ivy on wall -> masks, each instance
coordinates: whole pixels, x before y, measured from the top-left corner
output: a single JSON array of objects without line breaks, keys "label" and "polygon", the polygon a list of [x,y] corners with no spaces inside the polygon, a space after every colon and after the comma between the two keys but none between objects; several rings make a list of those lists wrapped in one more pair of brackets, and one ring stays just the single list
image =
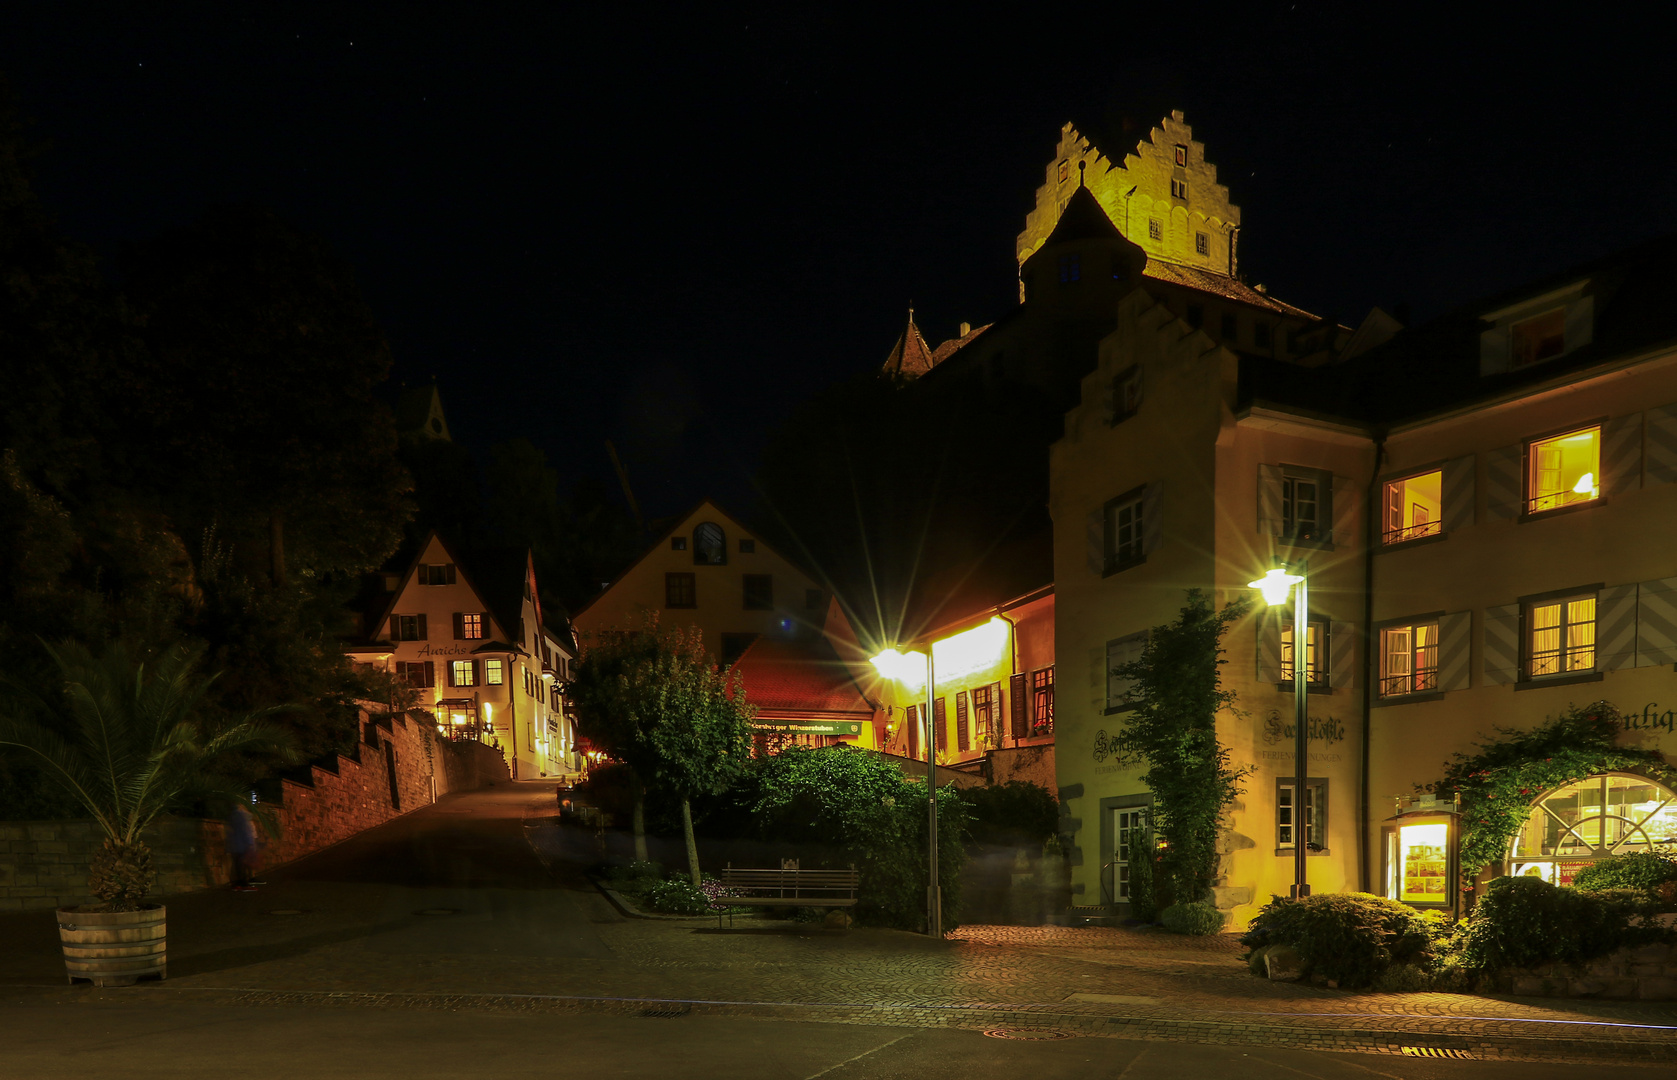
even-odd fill
[{"label": "ivy on wall", "polygon": [[1459,796],[1461,804],[1460,874],[1463,892],[1472,892],[1474,879],[1487,866],[1506,857],[1511,841],[1533,812],[1533,802],[1547,791],[1606,771],[1633,772],[1672,786],[1677,774],[1658,751],[1618,746],[1617,737],[1622,728],[1620,711],[1608,702],[1598,701],[1584,707],[1572,706],[1544,725],[1528,731],[1497,729],[1499,737],[1481,743],[1478,754],[1456,754],[1440,780],[1417,788],[1445,798]]},{"label": "ivy on wall", "polygon": [[1131,683],[1129,702],[1132,706],[1121,740],[1149,764],[1143,780],[1153,795],[1152,825],[1161,845],[1149,900],[1158,905],[1205,900],[1217,876],[1219,825],[1238,795],[1245,770],[1231,767],[1228,750],[1217,740],[1216,714],[1233,703],[1234,693],[1221,688],[1222,638],[1230,624],[1244,614],[1248,603],[1241,599],[1216,612],[1202,591],[1190,590],[1177,621],[1152,629],[1138,659],[1114,669],[1115,674]]}]

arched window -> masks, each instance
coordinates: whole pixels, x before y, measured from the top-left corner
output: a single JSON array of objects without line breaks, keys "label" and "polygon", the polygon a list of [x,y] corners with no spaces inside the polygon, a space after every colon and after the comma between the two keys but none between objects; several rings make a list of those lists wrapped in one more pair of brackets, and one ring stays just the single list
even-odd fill
[{"label": "arched window", "polygon": [[1532,814],[1511,842],[1509,864],[1512,875],[1538,876],[1557,884],[1570,884],[1576,873],[1595,861],[1613,855],[1652,850],[1657,846],[1677,844],[1677,794],[1647,777],[1624,773],[1604,773],[1551,790],[1534,801]]},{"label": "arched window", "polygon": [[698,525],[693,531],[694,565],[725,565],[727,552],[724,530],[715,522],[706,522]]}]

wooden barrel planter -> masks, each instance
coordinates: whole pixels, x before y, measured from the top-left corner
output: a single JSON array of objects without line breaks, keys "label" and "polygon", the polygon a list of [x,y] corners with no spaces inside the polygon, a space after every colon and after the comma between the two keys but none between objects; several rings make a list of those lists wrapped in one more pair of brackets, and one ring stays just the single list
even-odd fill
[{"label": "wooden barrel planter", "polygon": [[140,910],[129,912],[82,911],[75,907],[58,909],[57,914],[62,946],[69,980],[86,979],[98,986],[126,986],[145,976],[166,977],[166,906],[145,904]]}]

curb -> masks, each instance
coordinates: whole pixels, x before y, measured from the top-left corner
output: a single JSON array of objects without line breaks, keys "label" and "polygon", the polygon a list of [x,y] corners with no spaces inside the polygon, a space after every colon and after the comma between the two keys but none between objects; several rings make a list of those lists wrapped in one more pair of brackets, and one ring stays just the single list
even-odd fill
[{"label": "curb", "polygon": [[620,913],[629,918],[664,921],[688,921],[713,918],[711,914],[688,916],[644,912],[625,896],[605,884],[604,880],[592,874],[587,874],[588,879],[608,900]]}]

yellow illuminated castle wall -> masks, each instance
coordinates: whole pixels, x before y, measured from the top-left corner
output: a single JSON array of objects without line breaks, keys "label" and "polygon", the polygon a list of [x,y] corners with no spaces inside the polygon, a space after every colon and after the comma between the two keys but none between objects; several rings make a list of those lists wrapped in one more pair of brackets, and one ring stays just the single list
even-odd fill
[{"label": "yellow illuminated castle wall", "polygon": [[1081,177],[1119,231],[1153,258],[1231,276],[1237,271],[1240,209],[1229,201],[1228,189],[1217,182],[1216,167],[1206,160],[1203,144],[1194,140],[1183,113],[1175,110],[1117,163],[1106,155],[1116,147],[1099,148],[1069,123],[1062,128],[1054,159],[1047,165],[1045,183],[1036,191],[1036,203],[1016,241],[1016,257],[1021,264],[1045,242]]}]

